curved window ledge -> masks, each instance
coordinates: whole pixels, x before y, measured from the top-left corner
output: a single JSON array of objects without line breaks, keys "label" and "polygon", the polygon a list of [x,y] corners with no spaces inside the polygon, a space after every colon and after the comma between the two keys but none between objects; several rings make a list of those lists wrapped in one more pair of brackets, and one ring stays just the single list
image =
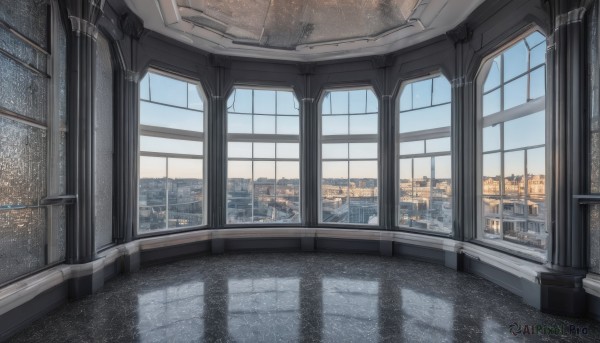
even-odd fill
[{"label": "curved window ledge", "polygon": [[[544,266],[467,242],[461,242],[446,238],[402,232],[344,229],[310,228],[257,228],[195,231],[141,239],[111,248],[99,254],[97,259],[89,263],[77,265],[60,265],[9,285],[0,290],[0,315],[24,304],[33,299],[38,295],[71,279],[89,276],[102,271],[105,267],[109,267],[122,257],[131,257],[147,251],[216,240],[241,239],[332,239],[386,242],[394,243],[409,247],[418,247],[436,251],[452,253],[456,255],[463,254],[469,258],[489,265],[522,279],[538,284],[540,273],[550,271]],[[600,285],[600,281],[595,281],[596,285]]]}]

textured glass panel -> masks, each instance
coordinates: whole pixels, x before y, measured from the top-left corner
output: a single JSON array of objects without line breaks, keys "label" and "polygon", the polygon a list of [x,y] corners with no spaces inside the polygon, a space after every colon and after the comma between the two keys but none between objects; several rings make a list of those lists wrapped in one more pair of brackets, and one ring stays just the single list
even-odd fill
[{"label": "textured glass panel", "polygon": [[349,96],[347,91],[339,91],[337,92],[331,92],[331,100],[332,114],[348,114]]},{"label": "textured glass panel", "polygon": [[45,123],[47,116],[47,110],[48,94],[47,79],[41,75],[35,74],[29,70],[4,56],[0,54],[0,73],[2,80],[0,83],[0,106],[11,111]]},{"label": "textured glass panel", "polygon": [[254,134],[275,134],[276,118],[275,116],[265,115],[253,115],[254,125]]},{"label": "textured glass panel", "polygon": [[228,100],[228,112],[245,113],[253,113],[252,108],[253,110],[252,97],[252,90],[246,89],[235,89],[231,95]]},{"label": "textured glass panel", "polygon": [[403,142],[399,144],[400,154],[403,155],[420,154],[424,153],[425,145],[424,140],[419,141]]},{"label": "textured glass panel", "polygon": [[235,114],[229,113],[227,121],[228,129],[228,133],[252,133],[253,123],[253,116],[246,114]]},{"label": "textured glass panel", "polygon": [[248,142],[229,142],[228,145],[228,157],[231,158],[252,158],[252,143]]},{"label": "textured glass panel", "polygon": [[528,65],[528,51],[524,41],[520,41],[514,45],[503,53],[504,61],[504,78],[505,82],[527,71]]},{"label": "textured glass panel", "polygon": [[348,135],[349,116],[345,115],[337,115],[335,116],[322,116],[322,135]]},{"label": "textured glass panel", "polygon": [[545,95],[545,67],[541,67],[531,72],[530,78],[530,99],[534,99]]},{"label": "textured glass panel", "polygon": [[263,114],[276,114],[276,96],[275,91],[261,90],[254,90],[254,113]]},{"label": "textured glass panel", "polygon": [[353,114],[360,113],[366,113],[367,95],[367,90],[354,90],[349,92],[349,113]]},{"label": "textured glass panel", "polygon": [[450,137],[444,137],[446,138],[431,139],[426,141],[426,152],[429,153],[442,152],[449,151],[451,150],[451,146]]},{"label": "textured glass panel", "polygon": [[600,274],[600,205],[597,204],[589,206],[589,221],[590,225],[589,230],[589,235],[590,267],[590,271],[597,274]]},{"label": "textured glass panel", "polygon": [[591,184],[590,191],[593,193],[600,193],[600,132],[595,132],[591,134],[591,157],[592,155],[591,162]]},{"label": "textured glass panel", "polygon": [[47,194],[46,188],[47,170],[47,143],[45,131],[8,119],[0,117],[0,206],[15,205],[37,205],[39,200]]},{"label": "textured glass panel", "polygon": [[227,201],[227,223],[244,223],[252,221],[252,161],[229,161],[228,164]]},{"label": "textured glass panel", "polygon": [[276,200],[272,210],[275,215],[275,221],[280,222],[284,222],[297,223],[301,221],[300,214],[300,171],[299,162],[284,162],[276,162],[276,173],[277,177],[276,184]]},{"label": "textured glass panel", "polygon": [[350,134],[378,134],[378,114],[367,114],[365,115],[350,115]]},{"label": "textured glass panel", "polygon": [[109,43],[103,35],[99,34],[97,38],[97,48],[95,88],[96,95],[95,104],[95,116],[96,151],[95,156],[96,160],[95,201],[95,244],[97,249],[111,243],[112,239],[113,223],[112,203],[113,195],[113,142],[113,71]]},{"label": "textured glass panel", "polygon": [[339,162],[322,162],[322,169],[321,194],[322,198],[321,209],[321,216],[322,222],[348,222],[348,162]]},{"label": "textured glass panel", "polygon": [[169,201],[168,222],[168,227],[173,228],[195,226],[203,225],[203,211],[204,195],[203,172],[203,159],[185,159],[169,158],[168,163],[168,197]]},{"label": "textured glass panel", "polygon": [[491,63],[492,63],[484,84],[484,92],[486,92],[499,86],[500,86],[501,77],[501,57],[499,56],[493,59]]},{"label": "textured glass panel", "polygon": [[348,143],[337,143],[335,144],[322,144],[322,159],[348,159]]},{"label": "textured glass panel", "polygon": [[140,156],[139,199],[139,225],[138,232],[146,232],[166,228],[166,204],[167,200],[166,187],[167,159],[162,157],[148,157]]},{"label": "textured glass panel", "polygon": [[377,143],[349,143],[349,159],[378,159],[378,150]]},{"label": "textured glass panel", "polygon": [[277,114],[282,115],[299,115],[299,105],[297,101],[293,92],[289,91],[277,91]]},{"label": "textured glass panel", "polygon": [[441,105],[442,106],[429,107],[402,113],[400,115],[400,133],[410,132],[451,126],[451,104]]},{"label": "textured glass panel", "polygon": [[0,3],[0,19],[8,23],[25,36],[45,49],[48,45],[48,15],[49,7],[47,1],[33,0],[2,0]]},{"label": "textured glass panel", "polygon": [[543,145],[545,142],[545,112],[541,111],[530,115],[513,120],[505,122],[504,127],[504,149],[507,150],[522,147],[538,145]]},{"label": "textured glass panel", "polygon": [[23,209],[7,211],[0,211],[0,284],[4,283],[23,275],[37,270],[41,268],[45,265],[45,250],[47,225],[46,220],[46,211],[43,207],[33,209]]},{"label": "textured glass panel", "polygon": [[412,85],[413,100],[412,98],[413,108],[420,108],[424,107],[431,106],[432,96],[432,80],[430,79],[416,82],[415,81]]},{"label": "textured glass panel", "polygon": [[483,128],[483,150],[484,152],[488,151],[499,150],[501,141],[500,138],[500,125],[496,125]]},{"label": "textured glass panel", "polygon": [[19,39],[8,31],[1,27],[0,28],[0,48],[20,60],[42,72],[46,72],[47,66],[47,59],[45,54]]},{"label": "textured glass panel", "polygon": [[378,187],[377,183],[378,177],[378,161],[349,161],[349,167],[350,189],[349,217],[348,221],[352,223],[374,225],[378,225]]},{"label": "textured glass panel", "polygon": [[440,104],[447,103],[451,101],[451,89],[450,84],[446,78],[442,76],[440,76],[433,79],[433,97],[432,104],[435,105]]},{"label": "textured glass panel", "polygon": [[299,159],[300,152],[300,148],[299,143],[277,143],[276,146],[276,157],[279,158],[292,158]]},{"label": "textured glass panel", "polygon": [[254,158],[275,158],[275,143],[255,143],[253,144]]},{"label": "textured glass panel", "polygon": [[483,183],[482,188],[483,194],[491,194],[500,195],[501,168],[500,153],[495,153],[491,154],[483,154]]},{"label": "textured glass panel", "polygon": [[[66,38],[66,33],[61,24],[59,25],[55,55],[58,63],[58,70],[55,71],[55,84],[58,88],[58,117],[61,131],[59,141],[58,173],[59,175],[58,190],[60,194],[66,194],[66,141],[67,119],[67,61]],[[62,215],[64,220],[65,211],[63,207]],[[63,240],[58,244],[63,244],[63,249],[65,243]]]},{"label": "textured glass panel", "polygon": [[182,154],[195,155],[199,156],[203,155],[203,142],[199,141],[182,140],[145,136],[140,136],[140,151],[147,152]]},{"label": "textured glass panel", "polygon": [[299,135],[299,117],[293,116],[277,116],[277,134],[288,134]]},{"label": "textured glass panel", "polygon": [[181,108],[144,101],[140,101],[140,124],[145,125],[192,131],[203,132],[203,113],[198,111]]},{"label": "textured glass panel", "polygon": [[526,103],[528,98],[527,91],[527,74],[509,83],[504,86],[504,110],[506,110],[517,106]]},{"label": "textured glass panel", "polygon": [[408,84],[403,88],[400,99],[400,111],[405,111],[410,110],[413,108],[412,103],[412,84]]},{"label": "textured glass panel", "polygon": [[494,91],[483,96],[483,116],[485,116],[499,112],[501,109],[500,104],[501,92],[500,88]]},{"label": "textured glass panel", "polygon": [[169,77],[154,73],[149,73],[150,91],[150,97],[151,101],[181,107],[187,107],[187,96],[188,92],[187,87],[187,82],[179,80]]}]

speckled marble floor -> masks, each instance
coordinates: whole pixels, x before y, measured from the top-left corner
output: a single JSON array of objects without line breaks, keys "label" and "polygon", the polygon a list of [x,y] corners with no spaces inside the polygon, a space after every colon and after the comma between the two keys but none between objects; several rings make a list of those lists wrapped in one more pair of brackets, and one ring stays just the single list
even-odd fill
[{"label": "speckled marble floor", "polygon": [[[195,342],[199,341],[216,342],[438,342],[583,341],[596,342],[600,340],[600,322],[547,315],[523,304],[518,297],[487,281],[473,275],[457,272],[441,266],[398,258],[358,255],[311,253],[257,253],[199,257],[143,269],[137,273],[121,276],[106,284],[103,290],[92,296],[68,304],[39,320],[11,340],[15,342]],[[531,334],[511,333],[509,326],[513,323],[525,330],[525,325],[541,325],[547,328],[563,327],[566,331],[572,326],[587,330],[587,335]]]}]

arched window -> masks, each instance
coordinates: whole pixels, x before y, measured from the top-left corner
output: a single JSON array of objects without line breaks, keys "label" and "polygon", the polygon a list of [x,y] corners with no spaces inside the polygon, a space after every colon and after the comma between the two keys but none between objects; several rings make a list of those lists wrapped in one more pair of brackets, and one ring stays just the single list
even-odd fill
[{"label": "arched window", "polygon": [[320,222],[325,223],[346,223],[355,224],[378,225],[379,221],[378,164],[378,118],[379,109],[377,98],[371,89],[356,89],[327,91],[324,95],[321,105],[321,203]]},{"label": "arched window", "polygon": [[291,90],[249,88],[236,87],[228,99],[227,108],[227,148],[228,152],[227,213],[227,224],[268,223],[297,223],[301,222],[300,211],[300,128],[299,103]]},{"label": "arched window", "polygon": [[204,148],[204,98],[200,85],[194,81],[156,71],[149,71],[140,82],[140,126],[139,191],[139,214],[138,233],[142,234],[160,230],[171,230],[201,226],[206,223],[205,211]]},{"label": "arched window", "polygon": [[398,187],[398,226],[443,233],[452,233],[452,170],[451,147],[451,87],[447,79],[441,75],[410,82],[403,86],[399,99],[398,132],[398,149],[399,153],[398,172],[399,178]]},{"label": "arched window", "polygon": [[479,159],[478,215],[479,213],[478,238],[507,249],[531,253],[540,259],[545,259],[547,236],[546,170],[545,147],[546,143],[545,80],[545,62],[546,40],[541,33],[534,31],[489,59],[483,65],[478,82],[480,103],[478,120],[479,132],[478,139]]}]

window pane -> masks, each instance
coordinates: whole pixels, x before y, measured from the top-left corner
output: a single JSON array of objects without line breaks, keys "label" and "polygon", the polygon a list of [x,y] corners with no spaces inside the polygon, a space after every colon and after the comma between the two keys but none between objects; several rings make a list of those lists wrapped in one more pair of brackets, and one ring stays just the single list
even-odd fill
[{"label": "window pane", "polygon": [[276,187],[276,202],[275,206],[276,220],[282,222],[298,223],[301,221],[300,214],[300,171],[299,162],[289,162],[276,162],[276,169],[277,176]]},{"label": "window pane", "polygon": [[545,95],[545,67],[541,67],[531,72],[530,80],[530,98],[535,99]]},{"label": "window pane", "polygon": [[181,107],[187,107],[187,82],[182,81],[169,77],[154,73],[149,73],[150,87],[150,97],[151,101]]},{"label": "window pane", "polygon": [[378,112],[379,107],[379,103],[376,94],[371,90],[367,90],[367,113],[374,113]]},{"label": "window pane", "polygon": [[519,151],[504,153],[504,193],[513,195],[524,196],[525,194],[525,185],[524,172],[525,170],[524,151]]},{"label": "window pane", "polygon": [[501,57],[499,56],[492,60],[490,69],[487,76],[485,81],[483,90],[486,92],[499,86],[501,81],[500,74],[501,76]]},{"label": "window pane", "polygon": [[275,162],[258,161],[253,164],[254,173],[253,192],[253,222],[269,222],[273,221],[273,210],[275,191]]},{"label": "window pane", "polygon": [[200,90],[198,86],[193,84],[188,84],[188,108],[202,111],[204,106],[203,101],[200,94]]},{"label": "window pane", "polygon": [[378,114],[368,114],[364,115],[350,115],[350,134],[377,134],[378,130]]},{"label": "window pane", "polygon": [[331,114],[331,95],[329,92],[324,95],[322,104],[321,109],[322,107],[322,113],[323,115],[327,114]]},{"label": "window pane", "polygon": [[228,145],[228,157],[231,158],[252,158],[252,152],[253,150],[252,143],[248,142],[229,142]]},{"label": "window pane", "polygon": [[542,111],[523,117],[513,120],[505,122],[504,127],[504,140],[505,150],[528,146],[543,145],[545,142],[545,112]]},{"label": "window pane", "polygon": [[277,114],[284,115],[299,115],[299,105],[296,100],[293,92],[285,91],[277,91]]},{"label": "window pane", "polygon": [[432,139],[426,141],[426,152],[429,153],[442,152],[449,151],[451,150],[451,146],[450,137],[449,137],[444,138]]},{"label": "window pane", "polygon": [[254,158],[275,158],[275,143],[253,143],[254,145]]},{"label": "window pane", "polygon": [[377,143],[349,143],[349,149],[350,159],[377,159],[378,155]]},{"label": "window pane", "polygon": [[527,164],[528,186],[528,194],[533,195],[545,195],[545,171],[546,167],[545,158],[545,148],[538,148],[536,149],[531,149],[527,151]]},{"label": "window pane", "polygon": [[349,98],[350,104],[349,113],[367,113],[366,103],[367,103],[367,90],[355,90],[349,92]]},{"label": "window pane", "polygon": [[199,156],[203,155],[203,142],[199,141],[182,140],[145,136],[140,136],[140,151],[146,152],[165,153],[180,154],[195,155]]},{"label": "window pane", "polygon": [[246,89],[235,89],[228,99],[228,112],[245,113],[253,113],[252,96],[252,90]]},{"label": "window pane", "polygon": [[350,191],[349,222],[372,225],[378,225],[378,192],[377,183],[378,165],[377,161],[349,161],[350,175]]},{"label": "window pane", "polygon": [[334,116],[322,116],[322,135],[347,135],[349,131],[348,132],[349,127],[348,118],[350,116],[344,115],[341,116],[338,115]]},{"label": "window pane", "polygon": [[526,39],[527,42],[530,47],[536,46],[536,45],[546,41],[546,38],[539,32],[537,31],[535,31],[529,35]]},{"label": "window pane", "polygon": [[495,198],[488,198],[484,197],[482,200],[482,225],[484,234],[484,238],[493,239],[497,239],[501,237],[502,231],[501,219],[500,218],[502,210],[501,201]]},{"label": "window pane", "polygon": [[299,143],[277,143],[276,150],[277,158],[294,158],[299,159],[300,152]]},{"label": "window pane", "polygon": [[169,128],[192,131],[203,132],[203,122],[204,116],[202,112],[195,111],[144,101],[140,101],[140,124],[145,125]]},{"label": "window pane", "polygon": [[322,159],[347,159],[349,155],[348,154],[348,143],[339,143],[335,144],[322,144]]},{"label": "window pane", "polygon": [[494,91],[483,96],[483,116],[485,116],[499,112],[501,110],[500,105],[501,90],[499,89],[495,91]]},{"label": "window pane", "polygon": [[510,48],[506,50],[503,54],[504,60],[504,80],[507,81],[527,71],[528,65],[528,51],[526,46],[524,42],[520,41]]},{"label": "window pane", "polygon": [[531,68],[532,68],[545,63],[546,45],[542,44],[532,49],[530,53],[530,58]]},{"label": "window pane", "polygon": [[451,102],[451,89],[450,84],[445,77],[440,76],[433,79],[433,105],[441,104]]},{"label": "window pane", "polygon": [[501,166],[501,153],[494,153],[492,154],[483,154],[483,183],[482,190],[483,194],[490,195],[500,195]]},{"label": "window pane", "polygon": [[440,156],[433,158],[435,175],[432,178],[432,190],[430,206],[429,210],[430,214],[429,229],[432,230],[446,233],[450,233],[452,230],[452,201],[451,156]]},{"label": "window pane", "polygon": [[275,108],[276,102],[275,98],[276,96],[275,91],[261,90],[254,90],[254,113],[259,114],[275,114]]},{"label": "window pane", "polygon": [[252,133],[252,128],[253,124],[251,115],[243,114],[236,114],[228,113],[228,133]]},{"label": "window pane", "polygon": [[331,114],[348,114],[348,108],[349,102],[348,91],[340,91],[336,92],[330,92],[332,110]]},{"label": "window pane", "polygon": [[422,141],[418,141],[404,142],[400,143],[400,154],[403,155],[421,154],[424,153],[425,145],[424,141],[420,140]]},{"label": "window pane", "polygon": [[413,91],[413,108],[418,108],[431,106],[432,80],[428,79],[426,80],[420,81],[412,83]]},{"label": "window pane", "polygon": [[293,116],[277,116],[277,134],[288,134],[299,135],[299,117]]},{"label": "window pane", "polygon": [[401,94],[400,101],[400,111],[405,111],[410,110],[413,108],[412,103],[412,84],[407,84],[409,85],[404,86]]},{"label": "window pane", "polygon": [[451,104],[438,106],[425,108],[402,113],[400,115],[400,133],[404,133],[409,132],[425,130],[451,126]]},{"label": "window pane", "polygon": [[321,187],[322,199],[321,205],[322,217],[322,222],[348,222],[348,162],[322,162],[322,183]]},{"label": "window pane", "polygon": [[140,82],[140,99],[146,100],[150,100],[150,92],[149,73],[144,76]]},{"label": "window pane", "polygon": [[483,128],[483,150],[484,152],[488,151],[499,150],[501,142],[500,137],[500,125],[496,125]]},{"label": "window pane", "polygon": [[527,102],[527,75],[526,75],[505,85],[504,90],[504,110],[512,108]]},{"label": "window pane", "polygon": [[142,232],[166,228],[166,206],[167,200],[166,189],[166,177],[167,169],[166,158],[160,157],[148,157],[140,156],[139,201],[139,231]]},{"label": "window pane", "polygon": [[203,204],[204,200],[203,179],[203,159],[183,159],[169,158],[168,163],[168,195],[169,199],[168,226],[170,228],[198,226],[203,224]]},{"label": "window pane", "polygon": [[261,115],[253,115],[254,123],[254,134],[275,134],[275,116]]},{"label": "window pane", "polygon": [[251,222],[252,214],[252,184],[251,180],[252,176],[252,161],[228,161],[227,204],[227,223],[242,223]]}]

